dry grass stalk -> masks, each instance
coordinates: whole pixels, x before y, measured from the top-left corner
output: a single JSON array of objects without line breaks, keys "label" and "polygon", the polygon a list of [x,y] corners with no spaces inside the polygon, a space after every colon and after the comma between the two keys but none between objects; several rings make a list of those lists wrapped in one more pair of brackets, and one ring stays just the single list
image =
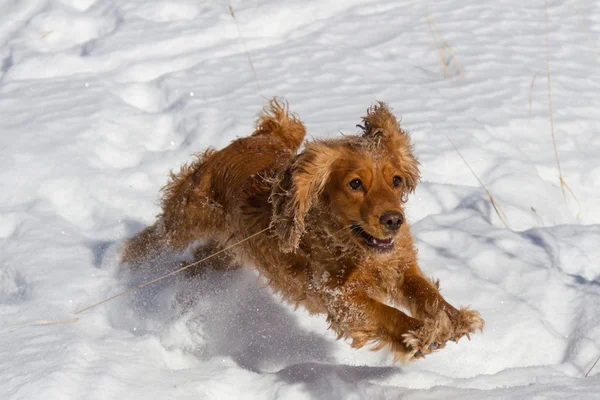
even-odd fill
[{"label": "dry grass stalk", "polygon": [[576,197],[574,193],[564,180],[564,179],[561,178],[561,184],[564,185],[564,186],[573,198],[577,204],[578,210],[576,217],[577,220],[581,219],[580,218],[581,207],[577,197]]},{"label": "dry grass stalk", "polygon": [[453,81],[454,80],[448,69],[447,65],[445,61],[445,51],[443,47],[438,44],[432,25],[427,13],[425,13],[425,17],[426,17],[428,22],[428,26],[431,36],[433,44],[436,49],[438,60],[441,64],[444,72],[444,80],[448,77]]},{"label": "dry grass stalk", "polygon": [[31,326],[55,325],[62,324],[66,324],[73,323],[77,322],[79,318],[73,318],[75,319],[65,320],[41,320],[29,322],[25,324],[16,327],[10,330],[10,332],[12,332]]},{"label": "dry grass stalk", "polygon": [[582,16],[579,10],[574,4],[572,0],[569,0],[569,3],[576,13],[578,17],[579,22],[587,37],[589,45],[594,52],[598,60],[600,61],[600,54],[596,46],[595,46],[590,34],[585,24]]},{"label": "dry grass stalk", "polygon": [[595,366],[598,362],[599,360],[600,362],[600,356],[599,356],[588,371],[585,376],[587,378]]},{"label": "dry grass stalk", "polygon": [[[120,293],[77,311],[73,314],[77,315],[97,306],[105,303],[136,290],[152,284],[190,268],[204,262],[211,258],[229,250],[234,247],[253,238],[254,237],[267,231],[270,228],[266,228],[236,243],[210,255],[202,259],[186,265],[178,269],[136,286]],[[77,322],[79,318],[76,318],[68,320],[40,320],[27,323],[16,327],[11,330],[11,332],[27,327],[32,326],[64,324]]]},{"label": "dry grass stalk", "polygon": [[529,92],[529,114],[531,117],[532,101],[532,96],[535,80],[537,75],[537,71],[533,76],[531,82]]},{"label": "dry grass stalk", "polygon": [[504,213],[489,191],[485,186],[481,180],[476,174],[467,161],[453,142],[448,136],[447,138],[458,154],[467,166],[473,175],[487,194],[494,209],[496,213],[503,223],[506,228],[510,230],[510,228],[507,223],[505,214]]},{"label": "dry grass stalk", "polygon": [[80,314],[90,309],[124,295],[129,293],[140,288],[144,287],[157,282],[161,280],[174,275],[199,264],[203,263],[205,261],[231,249],[232,248],[253,238],[267,231],[270,228],[268,227],[235,243],[202,259],[186,265],[176,270],[163,275],[122,292],[85,308],[79,310],[74,313],[76,315]]},{"label": "dry grass stalk", "polygon": [[549,101],[549,118],[556,161],[558,170],[559,177],[563,198],[566,202],[565,183],[562,175],[556,142],[555,135],[554,125],[553,120],[553,112],[551,90],[551,83],[550,60],[549,37],[548,5],[548,0],[545,0],[545,11],[546,33],[546,48],[547,70],[548,97]]},{"label": "dry grass stalk", "polygon": [[574,193],[567,184],[562,175],[556,142],[553,118],[553,112],[551,90],[550,56],[549,43],[549,30],[548,7],[548,0],[546,0],[545,5],[546,38],[546,48],[547,70],[548,96],[549,102],[549,118],[555,155],[559,176],[559,181],[560,183],[564,201],[566,202],[566,194],[565,189],[569,192],[576,202],[578,207],[578,211],[576,219],[580,219],[580,205],[578,200]]},{"label": "dry grass stalk", "polygon": [[243,37],[239,23],[236,17],[232,6],[228,4],[228,7],[230,14],[234,20],[238,31],[239,38],[243,45],[245,52],[247,56],[248,62],[252,71],[257,88],[259,94],[263,99],[268,100],[263,94],[260,86],[257,74],[253,65],[253,63],[245,41]]},{"label": "dry grass stalk", "polygon": [[425,13],[425,15],[428,20],[436,33],[437,34],[444,45],[449,51],[450,52],[457,67],[459,71],[461,78],[464,78],[464,71],[451,45],[446,41],[437,28],[437,27],[433,21],[429,19],[429,17],[427,13]]},{"label": "dry grass stalk", "polygon": [[[451,55],[459,71],[460,77],[464,79],[464,71],[452,47],[443,37],[437,28],[434,22],[429,17],[428,13],[424,13],[427,20],[430,32],[432,36],[436,49],[438,49],[438,57],[441,57],[440,61],[441,61],[444,68],[444,74],[445,78],[447,72],[452,80],[452,77],[448,70],[447,66],[445,62],[445,49],[447,48]],[[438,45],[436,35],[438,36],[440,41],[443,45]]]}]

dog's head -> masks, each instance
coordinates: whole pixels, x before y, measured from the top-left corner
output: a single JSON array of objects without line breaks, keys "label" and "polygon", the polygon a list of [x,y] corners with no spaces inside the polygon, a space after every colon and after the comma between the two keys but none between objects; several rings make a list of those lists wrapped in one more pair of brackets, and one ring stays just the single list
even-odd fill
[{"label": "dog's head", "polygon": [[307,230],[305,219],[310,212],[319,211],[318,227],[341,239],[351,241],[353,246],[359,246],[372,251],[386,252],[394,249],[394,240],[401,230],[405,219],[404,205],[408,194],[414,191],[419,178],[418,163],[414,155],[407,133],[402,130],[397,120],[384,103],[379,103],[369,109],[360,126],[364,133],[359,136],[347,136],[340,139],[317,141],[308,144],[303,152],[297,156],[276,182],[271,199],[274,205],[273,226],[281,241],[281,250],[293,251],[298,247],[302,234]]}]

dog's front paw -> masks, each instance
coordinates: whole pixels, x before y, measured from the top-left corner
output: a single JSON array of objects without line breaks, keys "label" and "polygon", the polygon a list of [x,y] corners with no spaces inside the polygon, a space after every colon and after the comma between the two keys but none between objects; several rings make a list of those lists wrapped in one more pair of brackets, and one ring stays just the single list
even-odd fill
[{"label": "dog's front paw", "polygon": [[467,307],[464,307],[457,311],[452,315],[450,317],[453,332],[450,340],[457,342],[461,337],[466,336],[470,341],[470,334],[475,332],[477,330],[483,331],[483,329],[485,322],[476,310],[472,310]]},{"label": "dog's front paw", "polygon": [[408,350],[405,356],[405,361],[421,358],[437,350],[444,348],[447,341],[450,340],[454,332],[452,324],[448,316],[445,312],[441,311],[436,314],[435,318],[427,319],[424,321],[423,325],[416,329],[407,332],[402,335],[403,341]]}]

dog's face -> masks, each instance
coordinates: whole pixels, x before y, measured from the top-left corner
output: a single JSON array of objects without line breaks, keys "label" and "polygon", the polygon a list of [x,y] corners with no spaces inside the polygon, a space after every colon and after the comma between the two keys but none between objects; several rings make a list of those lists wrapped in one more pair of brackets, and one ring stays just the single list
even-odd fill
[{"label": "dog's face", "polygon": [[355,245],[372,251],[385,252],[394,249],[394,239],[401,232],[405,217],[403,205],[409,193],[413,191],[419,178],[418,163],[413,154],[409,138],[385,104],[381,103],[368,110],[368,115],[363,118],[363,134],[359,136],[349,136],[339,139],[309,143],[275,184],[272,200],[274,205],[273,225],[281,240],[281,250],[293,251],[299,246],[300,238],[306,229],[305,218],[311,210],[325,211],[317,222],[320,228],[324,228],[334,240],[346,242],[350,240]]},{"label": "dog's face", "polygon": [[403,205],[408,189],[406,183],[415,180],[403,166],[408,160],[402,160],[399,155],[384,146],[367,151],[340,149],[342,153],[332,166],[328,182],[323,193],[324,201],[328,202],[332,217],[338,225],[349,228],[353,239],[358,245],[374,250],[385,252],[394,249],[394,239],[404,224],[405,216]]}]

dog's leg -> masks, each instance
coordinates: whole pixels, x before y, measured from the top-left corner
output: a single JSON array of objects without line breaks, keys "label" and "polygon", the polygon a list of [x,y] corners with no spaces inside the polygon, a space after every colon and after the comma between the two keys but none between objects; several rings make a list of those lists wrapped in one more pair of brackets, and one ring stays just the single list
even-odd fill
[{"label": "dog's leg", "polygon": [[346,292],[342,289],[337,289],[336,294],[328,298],[327,304],[328,314],[328,322],[338,335],[352,340],[352,347],[359,348],[370,343],[375,343],[374,350],[390,346],[396,360],[400,360],[404,363],[413,359],[421,357],[438,349],[439,335],[450,335],[450,325],[448,320],[430,320],[423,322],[409,316],[397,309],[384,304],[370,297],[362,291]]},{"label": "dog's leg", "polygon": [[170,182],[163,188],[162,213],[155,224],[146,228],[132,238],[126,241],[122,253],[122,261],[129,264],[133,269],[166,253],[183,251],[195,241],[212,238],[218,235],[224,240],[229,233],[226,228],[224,211],[221,206],[213,200],[210,183],[212,170],[207,164],[211,159],[213,152],[208,151],[194,162],[183,166],[178,174],[172,174]]},{"label": "dog's leg", "polygon": [[468,337],[470,333],[474,333],[477,329],[482,330],[484,322],[479,313],[466,307],[459,310],[448,303],[441,295],[439,291],[439,281],[435,283],[424,277],[420,270],[417,266],[414,266],[405,273],[400,290],[403,297],[401,303],[409,309],[414,317],[425,321],[430,320],[440,320],[449,319],[452,326],[451,336],[439,338],[444,342],[439,343],[442,347],[446,340],[458,341],[461,337],[466,335]]},{"label": "dog's leg", "polygon": [[121,252],[121,262],[126,263],[133,270],[138,269],[141,265],[157,258],[165,247],[164,228],[159,220],[154,224],[147,227],[133,237],[126,241]]},{"label": "dog's leg", "polygon": [[[196,241],[201,243],[198,248],[192,250],[195,261],[208,256],[222,249],[210,234],[215,224],[212,214],[214,210],[206,210],[204,218],[195,218],[193,226],[186,221],[168,226],[164,223],[164,216],[159,218],[156,223],[146,228],[125,242],[121,254],[121,261],[134,270],[149,262],[158,260],[161,256],[176,252],[182,252]],[[211,264],[219,265],[232,257],[229,253],[225,253],[211,259]]]},{"label": "dog's leg", "polygon": [[226,271],[240,268],[241,264],[239,260],[233,252],[229,251],[222,251],[225,247],[215,240],[209,239],[199,245],[193,252],[193,261],[187,263],[188,265],[193,263],[202,262],[189,268],[186,272],[189,276],[195,276],[201,274],[204,270],[209,269],[220,271]]}]

